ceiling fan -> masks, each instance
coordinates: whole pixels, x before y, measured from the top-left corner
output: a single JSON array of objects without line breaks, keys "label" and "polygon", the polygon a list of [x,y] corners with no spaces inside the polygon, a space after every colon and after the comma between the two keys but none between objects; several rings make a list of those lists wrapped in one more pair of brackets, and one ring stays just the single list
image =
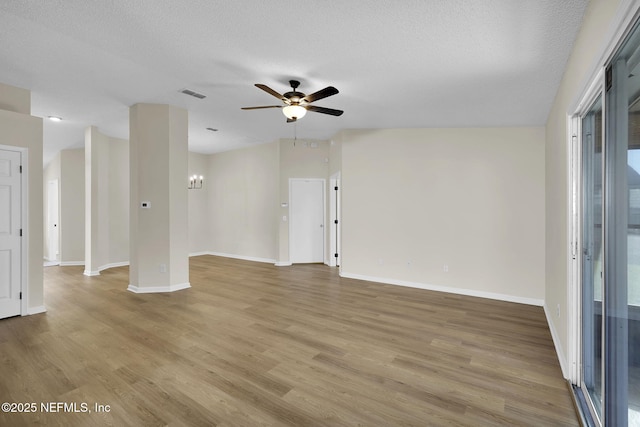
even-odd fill
[{"label": "ceiling fan", "polygon": [[310,105],[313,102],[339,93],[338,89],[332,86],[327,87],[309,95],[296,91],[301,82],[294,80],[289,80],[292,91],[281,94],[263,84],[256,84],[254,85],[282,101],[283,105],[260,106],[254,107],[243,107],[242,110],[247,110],[271,108],[282,108],[283,113],[287,118],[287,123],[294,122],[302,117],[309,111],[337,116],[342,115],[344,111],[340,110]]}]

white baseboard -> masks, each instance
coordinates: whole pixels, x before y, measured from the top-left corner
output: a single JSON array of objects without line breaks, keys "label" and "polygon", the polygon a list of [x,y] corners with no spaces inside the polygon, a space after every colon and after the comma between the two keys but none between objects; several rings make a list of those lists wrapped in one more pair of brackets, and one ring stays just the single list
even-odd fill
[{"label": "white baseboard", "polygon": [[448,287],[408,281],[355,274],[340,271],[340,276],[342,277],[394,285],[416,288],[435,291],[478,297],[510,302],[518,303],[537,306],[544,306],[544,300],[540,299],[527,298],[504,294],[495,293],[459,288]]},{"label": "white baseboard", "polygon": [[207,251],[201,251],[199,252],[194,252],[189,254],[189,257],[201,256],[206,255],[210,255],[211,253]]},{"label": "white baseboard", "polygon": [[277,260],[274,259],[262,258],[259,257],[245,256],[234,254],[223,253],[215,252],[208,252],[205,254],[216,256],[230,258],[238,259],[242,260],[259,262],[266,263],[273,263]]},{"label": "white baseboard", "polygon": [[102,271],[106,269],[120,267],[124,266],[128,266],[130,265],[129,261],[122,261],[124,262],[119,262],[107,264],[99,268],[99,271]]},{"label": "white baseboard", "polygon": [[92,271],[86,270],[85,269],[83,274],[87,276],[95,276],[100,275],[100,272],[107,269],[125,266],[129,266],[130,265],[129,261],[125,261],[123,262],[110,263],[99,267],[98,270]]},{"label": "white baseboard", "polygon": [[33,315],[43,313],[47,312],[46,311],[46,309],[44,305],[40,305],[42,306],[30,307],[27,310],[27,315]]},{"label": "white baseboard", "polygon": [[292,263],[290,262],[277,262],[273,265],[281,267],[284,266],[292,266]]},{"label": "white baseboard", "polygon": [[[252,261],[258,262],[269,263],[273,263],[276,261],[273,259],[265,258],[248,256],[208,251],[200,251],[196,252],[189,253],[188,257],[192,257],[208,255]],[[97,273],[92,275],[99,275],[99,272],[109,268],[131,265],[127,260],[126,262],[122,262],[109,264],[102,266],[96,271],[91,273]],[[69,262],[61,263],[61,265],[84,265],[83,260],[78,262]]]},{"label": "white baseboard", "polygon": [[67,261],[65,262],[60,262],[59,265],[62,266],[83,266],[85,265],[84,261]]},{"label": "white baseboard", "polygon": [[550,311],[545,303],[543,306],[547,322],[552,338],[558,359],[562,372],[564,378],[569,380],[569,372],[567,368],[567,359],[565,355],[559,340],[558,335],[553,323],[551,322],[551,318]]},{"label": "white baseboard", "polygon": [[129,291],[135,293],[162,293],[173,292],[185,289],[192,287],[189,282],[186,283],[178,284],[166,286],[152,286],[154,287],[146,286],[137,286],[130,284],[127,289]]}]

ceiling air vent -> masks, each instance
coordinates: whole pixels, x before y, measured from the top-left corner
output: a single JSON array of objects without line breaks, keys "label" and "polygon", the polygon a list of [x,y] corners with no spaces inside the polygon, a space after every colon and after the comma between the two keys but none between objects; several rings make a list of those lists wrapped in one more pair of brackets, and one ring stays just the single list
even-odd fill
[{"label": "ceiling air vent", "polygon": [[180,91],[181,93],[192,96],[199,99],[203,99],[207,97],[204,95],[188,89],[184,89]]}]

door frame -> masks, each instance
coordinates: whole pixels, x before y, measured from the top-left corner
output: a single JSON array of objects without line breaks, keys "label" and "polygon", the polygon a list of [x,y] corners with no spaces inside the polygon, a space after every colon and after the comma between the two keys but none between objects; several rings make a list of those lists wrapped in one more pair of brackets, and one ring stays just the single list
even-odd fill
[{"label": "door frame", "polygon": [[[340,260],[341,258],[340,248],[341,249],[340,241],[341,229],[341,207],[340,203],[341,187],[341,173],[337,172],[330,177],[329,198],[330,211],[329,212],[329,225],[328,229],[329,237],[329,250],[327,264],[332,267],[339,267],[341,264]],[[338,253],[338,257],[334,256]]]},{"label": "door frame", "polygon": [[[606,102],[604,82],[604,69],[602,69],[586,93],[582,101],[570,119],[569,127],[571,136],[569,159],[571,163],[569,174],[571,208],[569,209],[571,220],[569,229],[571,246],[568,273],[569,277],[567,313],[568,331],[569,380],[584,393],[584,403],[594,421],[601,423],[602,418],[597,413],[596,408],[588,395],[584,372],[584,366],[585,362],[583,333],[585,313],[583,303],[583,285],[584,273],[583,269],[584,225],[584,189],[583,140],[583,119],[590,110],[594,102],[600,97],[603,112],[602,121],[602,137],[603,145],[602,150],[601,167],[604,175],[604,149],[604,134],[606,127],[606,117],[604,113],[606,106]],[[603,199],[602,211],[603,226],[602,233],[604,232],[604,203]],[[601,397],[605,400],[605,393],[604,388],[601,392]],[[604,233],[601,240],[604,250]],[[603,198],[605,190],[603,186]]]},{"label": "door frame", "polygon": [[326,249],[326,212],[327,208],[326,203],[326,179],[322,178],[289,178],[289,202],[288,235],[288,253],[289,263],[292,264],[292,256],[291,251],[293,238],[293,230],[292,211],[291,207],[292,203],[292,188],[293,182],[300,181],[318,181],[322,183],[322,205],[323,231],[323,261],[327,263],[326,256],[327,256]]},{"label": "door frame", "polygon": [[29,260],[29,212],[28,207],[29,193],[28,189],[29,187],[28,148],[15,146],[4,145],[0,144],[0,150],[19,152],[21,156],[21,164],[22,168],[21,179],[21,207],[21,216],[20,218],[22,231],[21,248],[21,270],[20,289],[22,293],[21,308],[20,316],[24,316],[28,315],[29,288],[28,284],[29,282],[28,272]]},{"label": "door frame", "polygon": [[[568,131],[569,135],[568,156],[570,167],[568,168],[569,200],[568,239],[570,246],[568,253],[568,275],[567,316],[569,336],[568,335],[569,378],[574,385],[582,385],[582,326],[581,322],[582,316],[582,272],[581,268],[582,240],[582,205],[583,201],[582,192],[582,179],[583,173],[582,160],[582,117],[586,114],[598,97],[602,95],[603,112],[606,104],[604,97],[604,68],[601,68],[595,77],[593,82],[586,91],[580,102],[576,107],[573,114],[568,117]],[[605,125],[605,120],[603,116],[603,130]]]}]

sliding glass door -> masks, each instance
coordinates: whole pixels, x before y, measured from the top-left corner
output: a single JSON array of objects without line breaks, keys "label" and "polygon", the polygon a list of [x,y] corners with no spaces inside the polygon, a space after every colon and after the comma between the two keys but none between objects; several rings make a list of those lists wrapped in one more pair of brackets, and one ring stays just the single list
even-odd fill
[{"label": "sliding glass door", "polygon": [[640,29],[637,24],[607,65],[604,78],[604,91],[581,118],[581,231],[582,253],[580,261],[581,293],[581,388],[590,411],[597,424],[609,426],[640,426]]},{"label": "sliding glass door", "polygon": [[604,420],[607,425],[640,425],[639,405],[640,401],[638,370],[640,366],[638,353],[640,342],[638,322],[640,323],[638,294],[640,290],[640,256],[638,242],[640,227],[640,181],[638,157],[640,126],[637,120],[638,100],[640,96],[640,33],[637,26],[612,60],[606,72],[606,121],[605,166],[605,266],[604,272],[605,294],[604,304],[605,404]]},{"label": "sliding glass door", "polygon": [[602,183],[603,139],[602,122],[602,99],[600,95],[582,119],[582,256],[581,260],[582,280],[582,355],[583,366],[582,386],[588,396],[589,408],[595,418],[602,419],[602,300],[603,288],[602,284],[603,254],[602,204],[603,200]]}]

